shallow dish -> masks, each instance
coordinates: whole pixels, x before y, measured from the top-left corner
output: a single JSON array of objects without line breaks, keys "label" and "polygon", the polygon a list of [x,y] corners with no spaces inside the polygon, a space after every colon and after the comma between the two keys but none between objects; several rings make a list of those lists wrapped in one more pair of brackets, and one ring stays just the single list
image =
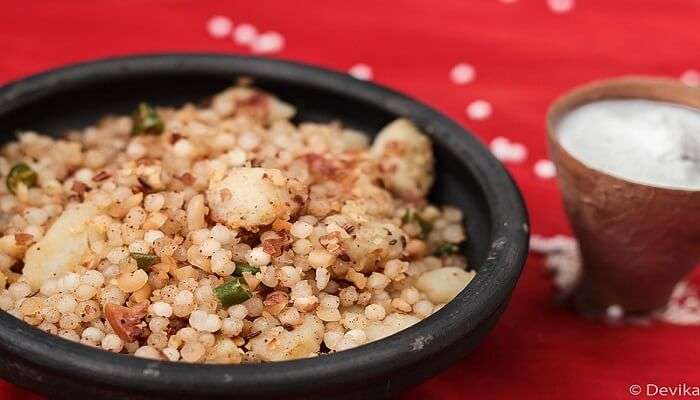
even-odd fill
[{"label": "shallow dish", "polygon": [[0,311],[0,375],[15,383],[51,397],[140,398],[220,398],[243,395],[247,400],[282,396],[289,399],[390,397],[436,373],[472,350],[492,328],[506,306],[528,253],[528,219],[520,194],[505,170],[473,136],[439,113],[394,91],[341,74],[297,63],[228,55],[175,54],[118,58],[77,65],[26,78],[0,88],[0,130],[2,142],[10,140],[16,129],[32,129],[56,135],[92,123],[105,114],[128,113],[140,100],[159,105],[175,105],[201,100],[232,84],[237,78],[250,77],[256,86],[269,91],[298,107],[297,120],[327,122],[336,119],[351,127],[373,134],[396,117],[406,117],[416,123],[433,140],[437,180],[429,198],[435,203],[456,205],[467,215],[468,244],[463,250],[478,274],[465,290],[438,312],[410,328],[382,340],[347,351],[309,359],[254,365],[192,365],[155,361],[116,355],[49,335]]}]

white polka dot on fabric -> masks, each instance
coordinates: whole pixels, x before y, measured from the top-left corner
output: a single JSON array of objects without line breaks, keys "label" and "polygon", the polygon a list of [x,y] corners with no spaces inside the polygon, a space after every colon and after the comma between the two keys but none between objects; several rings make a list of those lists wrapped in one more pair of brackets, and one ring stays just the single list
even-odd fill
[{"label": "white polka dot on fabric", "polygon": [[361,80],[371,80],[373,77],[373,70],[368,64],[359,63],[352,66],[348,71],[349,74],[355,78]]},{"label": "white polka dot on fabric", "polygon": [[681,74],[680,79],[685,85],[697,87],[700,86],[700,71],[691,69],[685,71]]},{"label": "white polka dot on fabric", "polygon": [[503,162],[522,163],[527,157],[528,153],[527,149],[523,144],[512,142],[508,139],[504,137],[496,137],[490,142],[489,147],[493,155],[499,160]]},{"label": "white polka dot on fabric", "polygon": [[484,100],[476,100],[469,104],[466,110],[466,114],[470,119],[478,121],[488,119],[492,113],[492,107],[490,103]]},{"label": "white polka dot on fabric", "polygon": [[228,36],[231,32],[233,25],[230,19],[224,16],[217,15],[212,17],[208,20],[206,28],[208,33],[215,38],[224,38]]},{"label": "white polka dot on fabric", "polygon": [[475,77],[475,70],[473,66],[469,64],[465,63],[458,63],[451,69],[450,74],[450,78],[452,82],[458,85],[465,85],[473,81]]},{"label": "white polka dot on fabric", "polygon": [[552,12],[561,14],[569,12],[573,9],[575,4],[575,0],[547,0],[547,4]]},{"label": "white polka dot on fabric", "polygon": [[536,162],[533,169],[536,176],[543,179],[550,179],[556,176],[556,168],[553,162],[545,159],[541,159]]},{"label": "white polka dot on fabric", "polygon": [[260,54],[280,52],[284,48],[285,42],[284,37],[280,33],[271,31],[263,33],[256,37],[254,39],[250,44],[252,52]]},{"label": "white polka dot on fabric", "polygon": [[250,24],[246,23],[242,23],[237,25],[233,31],[233,35],[232,35],[234,42],[240,45],[248,45],[254,42],[258,35],[258,31],[256,27]]}]

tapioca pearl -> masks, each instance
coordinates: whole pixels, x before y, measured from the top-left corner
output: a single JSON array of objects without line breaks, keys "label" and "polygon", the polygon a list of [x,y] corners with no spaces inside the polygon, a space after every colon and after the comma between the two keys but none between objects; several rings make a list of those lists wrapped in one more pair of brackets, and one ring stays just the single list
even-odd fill
[{"label": "tapioca pearl", "polygon": [[233,25],[230,19],[224,16],[218,15],[210,18],[207,22],[207,31],[212,37],[220,39],[228,36],[231,32]]},{"label": "tapioca pearl", "polygon": [[266,32],[256,37],[250,44],[252,52],[260,54],[280,52],[284,48],[285,44],[285,39],[280,33],[276,32]]},{"label": "tapioca pearl", "polygon": [[556,168],[553,162],[545,159],[542,159],[537,161],[534,165],[533,169],[536,176],[543,179],[548,179],[552,178],[556,176]]},{"label": "tapioca pearl", "polygon": [[547,3],[550,10],[555,13],[561,14],[569,12],[574,8],[575,4],[575,0],[548,0]]},{"label": "tapioca pearl", "polygon": [[492,107],[490,103],[484,100],[475,100],[469,104],[466,110],[466,113],[469,118],[476,121],[479,121],[487,119],[491,116],[492,112]]},{"label": "tapioca pearl", "polygon": [[252,132],[244,132],[238,139],[238,143],[241,148],[246,151],[250,151],[254,149],[260,145],[261,141],[259,137],[256,133]]},{"label": "tapioca pearl", "polygon": [[233,30],[233,35],[232,35],[234,42],[240,45],[248,45],[252,43],[258,35],[258,31],[256,27],[250,24],[246,23],[241,23],[236,26]]},{"label": "tapioca pearl", "polygon": [[349,74],[355,78],[361,80],[371,80],[373,77],[373,72],[372,68],[368,65],[363,63],[359,63],[352,66],[348,71]]},{"label": "tapioca pearl", "polygon": [[510,149],[510,161],[517,163],[524,161],[527,157],[528,152],[526,147],[519,143],[512,143]]},{"label": "tapioca pearl", "polygon": [[461,62],[457,64],[451,69],[450,74],[450,78],[453,83],[460,85],[465,85],[473,81],[475,77],[476,72],[473,66],[469,64]]},{"label": "tapioca pearl", "polygon": [[700,86],[700,71],[691,69],[685,71],[681,74],[680,79],[685,85],[696,87]]}]

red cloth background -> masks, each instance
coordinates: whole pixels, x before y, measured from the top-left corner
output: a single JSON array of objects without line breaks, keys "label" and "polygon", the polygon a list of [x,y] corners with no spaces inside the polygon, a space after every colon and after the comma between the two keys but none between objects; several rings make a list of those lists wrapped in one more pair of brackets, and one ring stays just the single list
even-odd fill
[{"label": "red cloth background", "polygon": [[[548,105],[559,93],[589,80],[626,74],[650,74],[677,77],[688,69],[700,69],[700,28],[700,0],[578,0],[567,13],[553,13],[549,3],[568,3],[564,0],[374,1],[247,1],[109,0],[72,2],[43,0],[15,1],[0,0],[0,83],[73,62],[109,56],[162,51],[194,51],[247,53],[251,51],[229,39],[216,39],[207,34],[206,23],[212,15],[224,15],[236,24],[248,21],[263,31],[277,31],[285,37],[285,47],[270,56],[299,60],[345,71],[358,62],[372,67],[374,80],[409,94],[447,113],[486,142],[499,135],[528,146],[529,156],[523,163],[507,165],[524,193],[531,213],[533,233],[547,235],[569,232],[554,179],[540,179],[533,173],[533,162],[546,157],[544,117]],[[520,398],[545,399],[575,398],[598,399],[629,398],[628,388],[630,384],[700,385],[700,327],[681,327],[665,325],[612,327],[583,319],[554,304],[551,284],[543,272],[541,257],[531,256],[510,306],[493,333],[470,357],[406,394],[405,399],[497,399]],[[449,80],[449,69],[458,62],[468,62],[477,70],[474,82],[460,87]],[[464,110],[475,99],[484,99],[493,106],[493,115],[482,121],[470,121]],[[0,380],[0,399],[29,399],[35,397]]]}]

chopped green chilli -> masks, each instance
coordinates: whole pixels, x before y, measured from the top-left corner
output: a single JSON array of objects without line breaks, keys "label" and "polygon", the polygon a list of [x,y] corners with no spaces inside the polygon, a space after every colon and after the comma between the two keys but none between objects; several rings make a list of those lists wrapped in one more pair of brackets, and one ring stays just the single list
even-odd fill
[{"label": "chopped green chilli", "polygon": [[240,278],[244,272],[248,272],[254,275],[260,271],[261,270],[257,267],[251,266],[249,264],[241,262],[236,262],[236,267],[234,273],[235,276],[239,276]]},{"label": "chopped green chilli", "polygon": [[154,265],[160,259],[156,255],[134,252],[130,253],[130,255],[136,262],[138,268],[148,271],[152,265]]},{"label": "chopped green chilli", "polygon": [[164,123],[157,113],[155,109],[146,103],[140,103],[137,109],[132,116],[132,130],[131,135],[134,136],[145,134],[152,135],[160,135],[164,130]]},{"label": "chopped green chilli", "polygon": [[24,184],[28,188],[36,185],[38,177],[37,173],[25,163],[17,163],[10,171],[6,179],[6,185],[8,189],[12,194],[16,194],[16,190],[20,184]]},{"label": "chopped green chilli", "polygon": [[445,243],[440,246],[435,250],[434,255],[437,256],[443,256],[457,253],[459,249],[457,245],[455,244],[449,243]]},{"label": "chopped green chilli", "polygon": [[412,210],[408,209],[402,219],[403,223],[415,223],[419,225],[421,230],[421,236],[420,234],[421,239],[426,239],[432,228],[431,224],[426,221],[422,218],[416,213]]},{"label": "chopped green chilli", "polygon": [[216,296],[224,307],[229,307],[233,305],[239,304],[247,300],[252,297],[250,290],[246,284],[236,277],[213,289]]}]

